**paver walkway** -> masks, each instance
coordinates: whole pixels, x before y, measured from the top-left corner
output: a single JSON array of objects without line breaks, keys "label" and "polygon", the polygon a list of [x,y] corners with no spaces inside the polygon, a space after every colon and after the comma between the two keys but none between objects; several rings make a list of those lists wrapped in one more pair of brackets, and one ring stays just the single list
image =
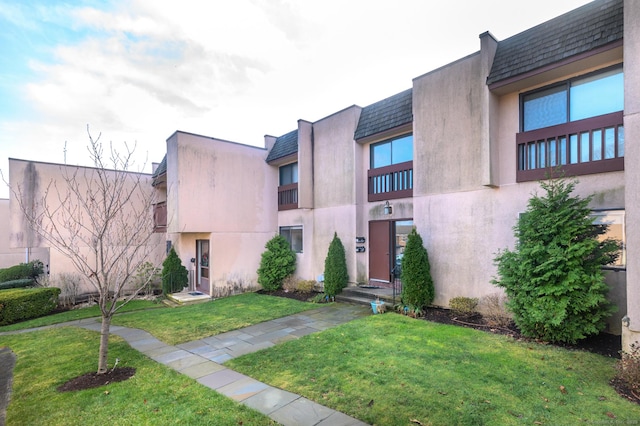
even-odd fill
[{"label": "paver walkway", "polygon": [[[302,426],[306,425],[329,426],[367,425],[361,421],[342,413],[323,406],[301,396],[273,387],[227,368],[221,364],[227,360],[309,334],[327,329],[363,316],[370,314],[371,310],[363,306],[341,303],[336,303],[305,312],[257,324],[241,329],[194,341],[173,346],[163,343],[146,331],[114,325],[110,328],[111,333],[122,337],[133,347],[152,359],[194,379],[200,383],[220,393],[261,412],[285,426]],[[64,323],[56,326],[71,325],[100,332],[100,319],[93,318]]]}]

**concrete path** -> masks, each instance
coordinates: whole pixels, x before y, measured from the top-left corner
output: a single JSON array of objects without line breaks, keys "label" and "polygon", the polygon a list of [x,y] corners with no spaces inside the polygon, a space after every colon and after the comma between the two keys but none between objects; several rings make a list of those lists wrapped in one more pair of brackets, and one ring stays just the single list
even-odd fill
[{"label": "concrete path", "polygon": [[[340,426],[367,425],[361,421],[292,393],[275,388],[229,369],[221,364],[230,359],[309,334],[327,329],[363,316],[369,315],[372,311],[364,306],[340,303],[336,303],[305,312],[257,324],[241,329],[194,341],[172,346],[161,342],[146,331],[112,325],[110,331],[126,340],[130,345],[152,359],[194,379],[200,383],[222,394],[259,411],[285,426]],[[93,318],[65,323],[56,326],[70,325],[100,332],[100,319]]]},{"label": "concrete path", "polygon": [[0,422],[0,426],[4,426],[6,419],[6,409],[9,403],[12,387],[13,369],[15,365],[16,357],[14,353],[8,348],[4,347],[0,347]]}]

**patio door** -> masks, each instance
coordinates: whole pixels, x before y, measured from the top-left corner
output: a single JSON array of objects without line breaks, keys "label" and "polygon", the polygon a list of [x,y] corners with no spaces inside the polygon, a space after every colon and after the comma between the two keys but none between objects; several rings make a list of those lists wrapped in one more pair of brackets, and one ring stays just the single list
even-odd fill
[{"label": "patio door", "polygon": [[196,290],[204,293],[209,294],[210,264],[210,247],[209,240],[196,240]]}]

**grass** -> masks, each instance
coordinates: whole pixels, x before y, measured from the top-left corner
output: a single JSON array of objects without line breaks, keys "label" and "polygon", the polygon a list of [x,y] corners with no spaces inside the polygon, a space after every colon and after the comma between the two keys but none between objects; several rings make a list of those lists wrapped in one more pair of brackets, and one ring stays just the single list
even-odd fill
[{"label": "grass", "polygon": [[[55,314],[33,319],[14,324],[4,326],[0,326],[0,332],[20,330],[45,326],[76,320],[101,316],[99,306],[95,305],[87,308],[76,309]],[[164,307],[164,305],[155,301],[141,300],[133,300],[117,311],[117,314],[139,310],[151,309]]]},{"label": "grass", "polygon": [[565,350],[553,346],[516,342],[511,339],[470,329],[425,322],[393,314],[386,314],[359,319],[335,328],[228,361],[227,366],[264,382],[301,395],[372,424],[385,425],[444,425],[575,424],[583,422],[606,423],[637,421],[640,417],[640,407],[620,397],[608,383],[615,374],[614,367],[615,360],[586,352]]},{"label": "grass", "polygon": [[115,317],[111,324],[142,329],[147,331],[163,342],[173,345],[195,340],[277,318],[294,314],[318,307],[313,304],[290,299],[250,293],[218,299],[210,302],[180,307],[149,311],[140,311]]},{"label": "grass", "polygon": [[99,338],[98,333],[71,327],[53,329],[23,334],[0,336],[0,346],[9,346],[17,355],[11,400],[7,413],[7,424],[14,425],[144,425],[167,424],[218,425],[265,425],[276,424],[267,417],[247,407],[240,405],[191,379],[145,357],[116,336],[110,338],[110,359],[120,358],[119,365],[137,368],[135,376],[126,381],[82,391],[59,393],[56,388],[70,379],[96,369]]}]

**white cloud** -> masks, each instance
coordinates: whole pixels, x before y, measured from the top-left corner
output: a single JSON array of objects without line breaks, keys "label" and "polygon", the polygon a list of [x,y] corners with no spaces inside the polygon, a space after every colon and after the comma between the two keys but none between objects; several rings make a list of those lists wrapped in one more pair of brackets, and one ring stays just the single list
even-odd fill
[{"label": "white cloud", "polygon": [[167,1],[136,0],[116,1],[104,9],[83,5],[41,6],[31,20],[25,9],[0,2],[0,17],[28,31],[45,31],[47,22],[73,29],[78,39],[50,39],[50,53],[41,57],[42,50],[34,50],[30,65],[38,77],[22,83],[25,97],[11,102],[26,102],[32,115],[8,121],[0,117],[0,169],[7,170],[5,158],[12,157],[55,162],[63,162],[65,142],[67,162],[86,164],[87,123],[95,133],[103,132],[103,141],[137,141],[139,153],[149,153],[151,161],[160,161],[165,151],[165,140],[177,129],[261,146],[264,134],[281,135],[295,128],[297,119],[314,121],[352,104],[366,105],[410,87],[412,78],[480,49],[478,35],[488,29],[500,40],[587,2],[583,0],[520,2],[493,0],[464,2],[344,0],[267,1],[245,0],[200,2],[195,0]]}]

